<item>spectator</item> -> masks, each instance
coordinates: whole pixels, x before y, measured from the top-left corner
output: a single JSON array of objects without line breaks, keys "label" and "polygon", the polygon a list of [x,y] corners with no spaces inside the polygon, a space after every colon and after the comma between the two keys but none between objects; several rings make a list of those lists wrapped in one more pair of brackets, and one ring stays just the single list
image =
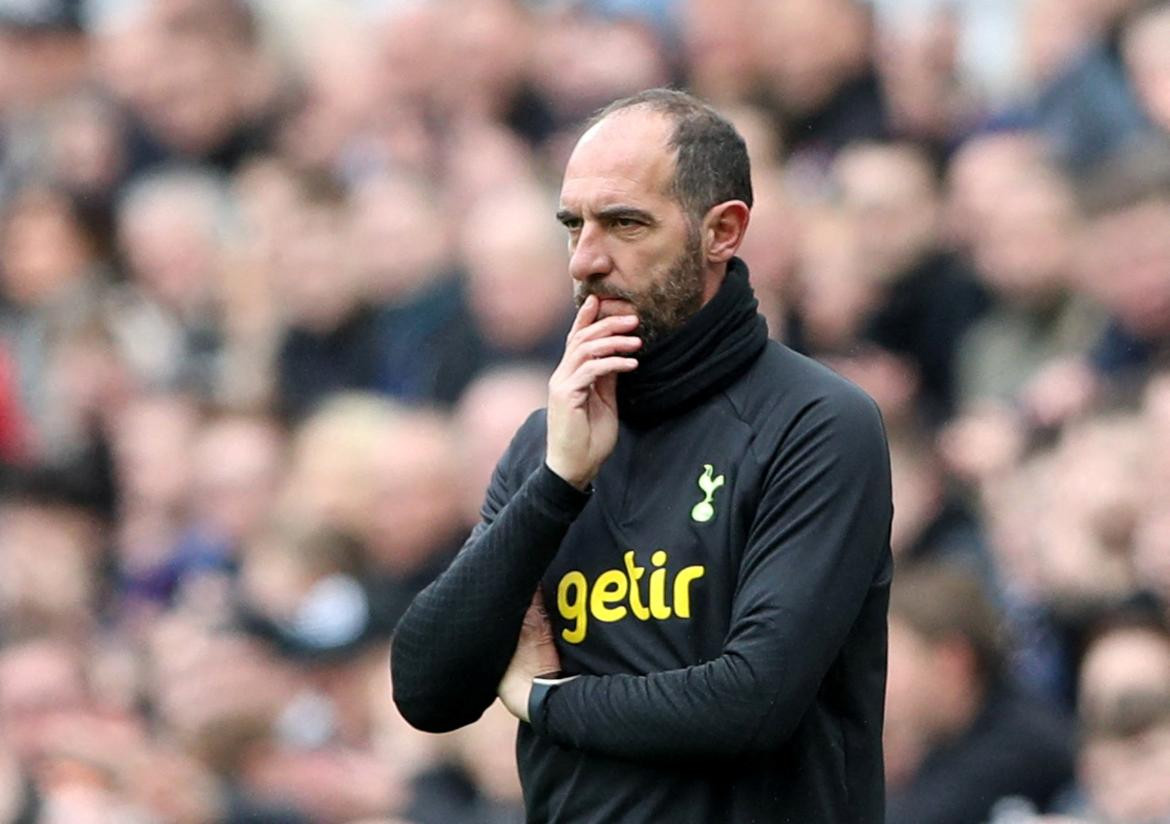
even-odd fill
[{"label": "spectator", "polygon": [[563,243],[554,219],[555,204],[538,189],[517,189],[496,194],[477,205],[466,221],[460,247],[468,276],[468,296],[473,336],[466,346],[479,357],[480,367],[518,361],[532,361],[555,366],[571,321],[567,288],[561,273],[567,264]]},{"label": "spectator", "polygon": [[[753,92],[756,81],[756,66],[751,51],[742,47],[751,35],[755,0],[685,0],[681,4],[681,37],[686,57],[685,64],[689,72],[688,85],[698,94],[714,103],[722,103],[746,99]],[[758,155],[749,147],[749,156],[754,158]]]},{"label": "spectator", "polygon": [[1100,632],[1088,647],[1080,670],[1081,716],[1084,732],[1080,758],[1081,787],[1084,792],[1084,812],[1095,819],[1141,822],[1162,820],[1170,814],[1170,789],[1164,779],[1170,766],[1170,633],[1158,622],[1129,622],[1116,623]]},{"label": "spectator", "polygon": [[203,768],[210,771],[227,807],[225,822],[257,821],[266,824],[302,824],[310,818],[289,807],[287,798],[272,797],[255,775],[279,742],[275,721],[296,693],[295,673],[256,642],[236,632],[217,631],[177,615],[171,615],[150,630],[149,645],[151,666],[146,674],[145,693],[157,712],[157,721],[166,736],[197,757]]},{"label": "spectator", "polygon": [[169,596],[189,609],[214,615],[225,608],[227,586],[239,563],[245,547],[261,533],[270,517],[279,487],[284,459],[284,437],[272,421],[256,416],[224,414],[206,421],[194,435],[191,450],[190,500],[167,563],[172,580]]},{"label": "spectator", "polygon": [[475,367],[450,337],[449,330],[461,328],[466,322],[462,292],[455,265],[451,229],[433,191],[424,181],[404,176],[375,176],[358,183],[352,199],[348,235],[352,245],[359,285],[377,313],[379,360],[374,364],[378,389],[403,401],[434,401],[451,404],[470,378]]},{"label": "spectator", "polygon": [[1082,177],[1133,143],[1148,125],[1125,74],[1120,45],[1122,13],[1138,4],[1133,0],[1090,0],[1071,10],[1068,5],[1050,0],[1032,0],[1025,29],[1026,56],[1034,92],[1037,128],[1045,134],[1053,157],[1070,173]]},{"label": "spectator", "polygon": [[757,18],[750,33],[750,43],[760,70],[764,93],[781,119],[781,128],[789,153],[819,168],[825,168],[835,153],[853,141],[884,138],[889,132],[885,104],[871,61],[872,38],[871,19],[862,4],[852,0],[786,0],[776,3],[765,1],[756,5]]},{"label": "spectator", "polygon": [[1020,179],[1031,175],[1034,169],[1044,161],[1043,142],[1035,132],[1006,130],[978,134],[969,138],[957,149],[947,170],[947,197],[945,223],[947,240],[958,252],[970,254],[990,215],[996,208],[1002,193]]},{"label": "spectator", "polygon": [[800,349],[810,354],[822,356],[848,352],[859,339],[867,319],[877,305],[878,293],[860,254],[859,241],[851,231],[850,223],[841,212],[823,209],[809,215],[803,226],[797,258],[797,283],[795,287],[799,302],[795,312],[800,321],[798,344]]},{"label": "spectator", "polygon": [[579,126],[592,112],[612,100],[645,88],[663,85],[671,79],[662,43],[650,28],[628,20],[608,21],[584,8],[569,7],[544,14],[537,28],[530,69],[536,92],[549,103],[554,129],[544,142],[551,168],[562,168],[579,134]]},{"label": "spectator", "polygon": [[7,583],[0,595],[0,637],[14,639],[24,636],[51,635],[78,640],[86,637],[93,629],[100,582],[98,572],[101,562],[98,525],[89,513],[66,502],[29,490],[0,505],[0,574]]},{"label": "spectator", "polygon": [[398,416],[371,447],[371,500],[359,533],[368,547],[379,594],[379,608],[388,626],[393,626],[413,596],[445,568],[469,532],[460,517],[459,463],[450,421],[445,416],[425,411],[410,411]]},{"label": "spectator", "polygon": [[878,15],[875,63],[887,107],[891,134],[901,139],[918,143],[936,166],[945,164],[963,133],[977,117],[979,104],[972,90],[959,81],[961,28],[960,13],[952,4],[933,3],[926,6],[902,4],[895,14]]},{"label": "spectator", "polygon": [[[0,108],[18,116],[17,122],[24,121],[23,125],[32,126],[39,113],[38,108],[67,96],[83,83],[86,66],[86,43],[81,20],[82,4],[79,0],[41,0],[33,3],[6,3],[0,10],[0,51],[4,54],[0,85]],[[4,164],[0,152],[0,167]],[[7,126],[16,125],[10,120]]]},{"label": "spectator", "polygon": [[221,285],[226,276],[224,256],[229,228],[227,192],[223,180],[204,168],[170,170],[139,178],[124,193],[118,209],[119,244],[127,267],[128,283],[113,296],[113,314],[120,347],[144,384],[158,388],[185,388],[212,399],[218,389],[225,341],[217,311]]},{"label": "spectator", "polygon": [[767,320],[770,337],[799,347],[801,334],[797,269],[802,228],[802,217],[783,185],[781,169],[753,166],[753,190],[754,200],[751,223],[739,254],[749,266],[749,273],[759,305],[759,311]]},{"label": "spectator", "polygon": [[93,316],[100,299],[100,284],[94,247],[72,202],[61,191],[32,182],[11,193],[0,206],[0,322],[0,333],[14,362],[20,390],[19,398],[33,427],[30,437],[33,454],[51,459],[68,441],[68,410],[57,407],[51,399],[52,390],[47,375],[55,343]]},{"label": "spectator", "polygon": [[887,700],[887,775],[889,783],[888,817],[891,822],[978,824],[987,820],[997,800],[1018,795],[1045,808],[1072,776],[1072,741],[1070,725],[1047,709],[1022,699],[1004,677],[998,616],[972,574],[940,567],[925,567],[901,574],[891,594],[890,635],[890,667]]},{"label": "spectator", "polygon": [[109,247],[114,234],[114,199],[117,189],[126,182],[129,161],[126,145],[126,124],[121,112],[108,101],[91,94],[80,94],[61,100],[50,111],[46,125],[44,168],[46,176],[70,195],[78,205],[86,225],[91,228],[99,254],[108,258],[113,250]]},{"label": "spectator", "polygon": [[287,216],[283,243],[275,251],[275,281],[284,313],[285,330],[277,352],[277,400],[284,418],[294,421],[302,419],[330,394],[345,391],[374,390],[378,384],[378,363],[381,351],[376,313],[365,303],[349,247],[344,241],[345,215],[343,193],[325,185],[305,193]]},{"label": "spectator", "polygon": [[1164,135],[1170,132],[1170,62],[1166,57],[1170,43],[1170,6],[1163,2],[1150,2],[1135,12],[1121,30],[1121,48],[1126,67],[1143,109],[1148,118]]},{"label": "spectator", "polygon": [[964,405],[989,400],[1006,401],[1021,395],[1051,361],[1084,351],[1096,331],[1094,315],[1074,293],[1075,244],[1079,221],[1075,196],[1068,182],[1057,171],[1034,167],[1031,174],[1000,192],[996,208],[988,213],[972,255],[981,280],[995,297],[996,305],[967,332],[959,365],[958,388]]},{"label": "spectator", "polygon": [[95,26],[101,34],[99,45],[104,80],[134,115],[133,167],[138,170],[169,162],[205,163],[222,172],[234,172],[250,154],[263,150],[271,141],[271,119],[276,110],[277,91],[269,56],[260,49],[256,22],[247,3],[236,0],[158,0],[129,6],[111,5],[108,10],[99,5]]},{"label": "spectator", "polygon": [[91,708],[84,668],[84,657],[75,644],[56,636],[35,633],[21,641],[8,638],[0,656],[0,713],[5,731],[5,744],[27,777],[34,780],[40,778],[34,772],[39,760],[53,745],[54,724],[62,719],[86,712]]},{"label": "spectator", "polygon": [[294,520],[300,518],[353,535],[362,535],[371,506],[376,474],[372,458],[402,414],[401,408],[382,398],[368,394],[348,393],[334,396],[301,424],[293,434],[290,453],[289,471],[286,475],[277,512]]},{"label": "spectator", "polygon": [[964,566],[979,576],[992,592],[997,584],[993,559],[989,555],[979,514],[950,484],[941,461],[928,438],[907,432],[893,438],[890,445],[892,485],[895,504],[891,540],[895,563],[906,567],[941,561]]},{"label": "spectator", "polygon": [[870,272],[882,295],[868,322],[867,338],[905,361],[915,372],[921,395],[918,401],[934,422],[950,417],[955,406],[956,360],[960,339],[986,308],[988,297],[965,265],[942,247],[940,194],[927,157],[910,145],[854,145],[838,154],[834,169],[842,200]]},{"label": "spectator", "polygon": [[1170,252],[1163,231],[1170,221],[1170,155],[1163,148],[1152,148],[1147,152],[1139,152],[1121,160],[1112,175],[1098,183],[1090,195],[1091,224],[1084,237],[1084,274],[1086,287],[1109,311],[1110,323],[1091,351],[1089,361],[1096,375],[1113,383],[1114,389],[1141,384],[1165,351],[1170,332],[1170,279],[1165,274],[1170,263]]},{"label": "spectator", "polygon": [[191,499],[192,452],[199,425],[199,413],[187,396],[159,394],[137,397],[123,408],[112,423],[111,445],[118,472],[119,521],[115,539],[115,566],[122,606],[131,625],[167,607],[189,568],[203,566],[205,558],[176,554]]},{"label": "spectator", "polygon": [[545,407],[549,370],[528,366],[510,366],[486,371],[471,384],[461,397],[454,413],[459,460],[464,470],[460,473],[463,522],[469,530],[477,522],[494,467],[507,448],[514,434],[525,420],[536,410]]}]

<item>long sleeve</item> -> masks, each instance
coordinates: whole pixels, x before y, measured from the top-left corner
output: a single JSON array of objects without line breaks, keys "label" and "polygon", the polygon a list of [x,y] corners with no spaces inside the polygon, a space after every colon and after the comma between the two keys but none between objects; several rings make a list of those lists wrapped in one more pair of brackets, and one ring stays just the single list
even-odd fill
[{"label": "long sleeve", "polygon": [[[719,657],[688,668],[638,675],[582,676],[551,689],[537,688],[529,705],[534,731],[559,745],[597,754],[640,760],[668,760],[706,755],[730,755],[781,748],[814,701],[824,679],[850,633],[887,558],[891,509],[888,456],[879,416],[871,401],[856,391],[845,390],[811,405],[793,424],[772,456],[740,569],[729,631]],[[880,620],[884,632],[884,603]]]},{"label": "long sleeve", "polygon": [[573,488],[541,463],[513,495],[509,495],[507,455],[497,468],[486,498],[482,519],[448,569],[415,598],[398,625],[391,647],[391,669],[394,700],[406,720],[419,729],[432,732],[449,731],[476,720],[495,698],[498,685],[514,653],[523,617],[542,576],[565,534],[590,496]]}]

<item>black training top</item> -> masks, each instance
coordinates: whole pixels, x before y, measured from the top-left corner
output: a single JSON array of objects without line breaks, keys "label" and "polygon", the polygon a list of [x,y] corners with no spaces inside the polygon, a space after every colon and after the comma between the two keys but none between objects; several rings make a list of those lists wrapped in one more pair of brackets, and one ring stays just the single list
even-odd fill
[{"label": "black training top", "polygon": [[[499,463],[483,511],[483,519],[448,570],[421,593],[399,624],[392,650],[394,697],[403,715],[421,730],[444,731],[472,722],[492,702],[517,640],[520,623],[538,584],[548,608],[565,674],[582,676],[554,687],[536,687],[530,701],[531,724],[521,724],[517,747],[529,822],[882,822],[884,802],[881,737],[886,662],[886,611],[892,564],[889,548],[891,498],[886,444],[874,403],[835,373],[757,334],[760,327],[740,312],[746,304],[755,314],[745,269],[734,266],[722,290],[684,329],[693,357],[671,357],[671,375],[680,371],[692,379],[665,390],[655,365],[666,346],[647,353],[639,370],[644,383],[628,386],[616,450],[604,464],[589,494],[578,492],[544,466],[545,415],[537,412],[519,432]],[[748,337],[715,333],[736,315],[757,330]]]}]

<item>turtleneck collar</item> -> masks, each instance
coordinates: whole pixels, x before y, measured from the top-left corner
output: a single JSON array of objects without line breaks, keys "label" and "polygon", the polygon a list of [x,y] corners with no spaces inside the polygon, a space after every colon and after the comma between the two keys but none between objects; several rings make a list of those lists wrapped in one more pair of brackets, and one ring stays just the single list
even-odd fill
[{"label": "turtleneck collar", "polygon": [[739,259],[734,257],[729,263],[725,279],[717,293],[679,329],[646,346],[641,355],[638,369],[619,376],[617,396],[620,420],[636,426],[648,426],[681,413],[728,386],[746,370],[762,351],[768,340],[765,320],[757,311],[757,302],[749,282],[747,266]]}]

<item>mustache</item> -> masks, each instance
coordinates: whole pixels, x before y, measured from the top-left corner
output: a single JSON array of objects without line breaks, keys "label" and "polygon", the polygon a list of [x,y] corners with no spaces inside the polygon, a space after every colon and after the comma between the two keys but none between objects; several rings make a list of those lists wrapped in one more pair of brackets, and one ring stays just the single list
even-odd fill
[{"label": "mustache", "polygon": [[600,299],[619,299],[637,305],[636,296],[632,291],[601,282],[584,282],[578,284],[574,291],[575,302],[578,307],[582,305],[586,298],[592,295]]}]

